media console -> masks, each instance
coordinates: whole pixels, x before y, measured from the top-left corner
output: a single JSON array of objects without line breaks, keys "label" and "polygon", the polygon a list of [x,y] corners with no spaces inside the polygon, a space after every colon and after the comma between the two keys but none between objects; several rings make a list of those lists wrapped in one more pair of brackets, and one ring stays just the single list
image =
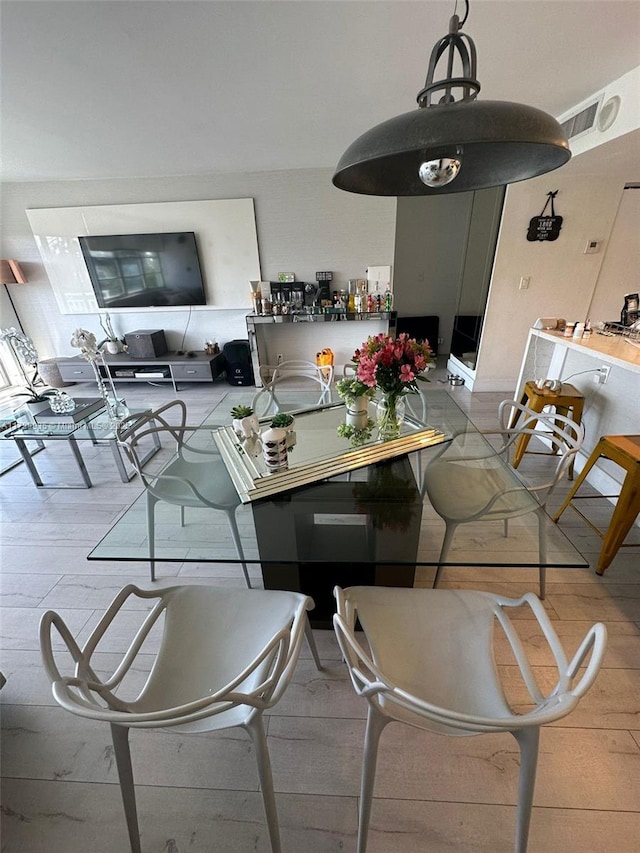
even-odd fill
[{"label": "media console", "polygon": [[[104,356],[106,369],[100,364],[101,374],[107,379],[107,369],[114,383],[125,382],[170,382],[177,393],[177,382],[212,382],[225,371],[226,362],[222,352],[212,356],[200,351],[191,356],[169,352],[162,356],[153,358],[134,358],[125,353]],[[66,382],[96,382],[92,366],[81,355],[57,360],[62,379]]]}]

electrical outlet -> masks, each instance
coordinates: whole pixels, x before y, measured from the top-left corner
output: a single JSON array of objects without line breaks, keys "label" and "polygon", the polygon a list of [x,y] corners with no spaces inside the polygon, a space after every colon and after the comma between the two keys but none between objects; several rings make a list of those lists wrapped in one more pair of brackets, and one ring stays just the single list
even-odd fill
[{"label": "electrical outlet", "polygon": [[530,277],[528,276],[524,276],[520,278],[519,289],[521,290],[525,290],[529,288],[530,284]]},{"label": "electrical outlet", "polygon": [[593,378],[594,383],[599,384],[604,384],[607,382],[611,368],[610,366],[606,365],[602,365],[594,375]]}]

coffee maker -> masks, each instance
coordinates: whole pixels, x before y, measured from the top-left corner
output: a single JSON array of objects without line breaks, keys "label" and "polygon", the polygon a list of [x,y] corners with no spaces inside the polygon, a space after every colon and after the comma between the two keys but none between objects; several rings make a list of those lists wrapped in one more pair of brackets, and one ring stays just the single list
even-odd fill
[{"label": "coffee maker", "polygon": [[624,326],[630,326],[637,322],[640,318],[639,299],[639,293],[631,293],[624,296],[624,305],[621,312],[621,318],[620,323]]}]

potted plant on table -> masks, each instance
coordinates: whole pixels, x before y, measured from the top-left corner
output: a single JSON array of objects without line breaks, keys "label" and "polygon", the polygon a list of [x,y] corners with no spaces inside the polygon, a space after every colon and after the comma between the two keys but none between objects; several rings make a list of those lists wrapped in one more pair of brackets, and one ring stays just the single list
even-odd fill
[{"label": "potted plant on table", "polygon": [[296,443],[295,425],[295,421],[292,415],[282,412],[280,412],[273,416],[271,423],[271,429],[284,429],[286,436],[286,445],[288,450],[291,450]]},{"label": "potted plant on table", "polygon": [[293,431],[294,419],[291,415],[284,413],[277,413],[273,417],[269,426],[261,435],[261,439],[265,464],[269,473],[277,473],[288,468],[288,455],[296,441],[295,431]]},{"label": "potted plant on table", "polygon": [[58,393],[56,389],[41,389],[30,386],[23,391],[11,396],[25,398],[25,404],[31,415],[36,415],[44,411],[50,407],[51,398]]},{"label": "potted plant on table", "polygon": [[255,415],[252,407],[247,405],[239,405],[231,408],[232,424],[234,432],[241,438],[250,438],[258,434],[259,430],[259,422],[257,416]]},{"label": "potted plant on table", "polygon": [[109,313],[107,313],[99,318],[100,325],[107,336],[97,345],[99,351],[104,347],[109,354],[116,354],[122,352],[125,348],[123,341],[118,338],[113,329]]},{"label": "potted plant on table", "polygon": [[376,387],[370,387],[355,376],[342,378],[336,384],[336,390],[339,396],[344,400],[346,408],[345,421],[346,425],[352,427],[356,430],[365,430],[368,422],[368,403],[375,396]]}]

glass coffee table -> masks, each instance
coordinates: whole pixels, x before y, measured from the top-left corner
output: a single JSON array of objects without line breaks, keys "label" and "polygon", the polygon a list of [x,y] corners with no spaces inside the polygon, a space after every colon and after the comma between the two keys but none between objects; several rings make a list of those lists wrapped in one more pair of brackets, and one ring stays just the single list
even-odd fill
[{"label": "glass coffee table", "polygon": [[[107,415],[106,407],[103,406],[75,423],[62,420],[58,423],[37,423],[29,413],[24,411],[16,413],[17,425],[0,433],[0,440],[13,440],[22,459],[15,462],[23,461],[37,489],[66,489],[89,488],[93,486],[80,449],[80,442],[89,441],[94,445],[105,443],[110,446],[121,481],[126,483],[136,476],[135,470],[127,467],[117,440],[114,427]],[[68,444],[79,471],[81,479],[78,483],[53,482],[45,482],[37,468],[33,456],[45,448],[45,442],[49,441],[64,441]],[[154,433],[152,445],[141,461],[144,466],[162,447],[158,438]],[[133,420],[137,417],[147,413],[151,410],[127,410],[123,399],[118,404],[128,412],[124,417]],[[28,442],[36,442],[35,450],[28,447]]]}]

